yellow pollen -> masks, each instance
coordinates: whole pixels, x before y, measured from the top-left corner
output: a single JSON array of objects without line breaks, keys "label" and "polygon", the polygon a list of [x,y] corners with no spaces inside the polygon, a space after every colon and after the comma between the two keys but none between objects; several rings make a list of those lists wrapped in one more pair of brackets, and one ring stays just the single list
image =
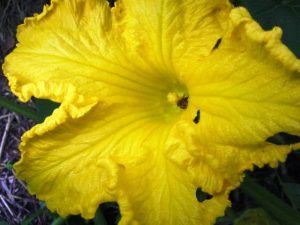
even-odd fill
[{"label": "yellow pollen", "polygon": [[179,95],[175,92],[169,92],[167,96],[168,102],[170,102],[172,104],[176,104],[179,108],[183,109],[187,109],[188,105],[188,96],[184,95]]},{"label": "yellow pollen", "polygon": [[177,104],[177,103],[180,99],[182,97],[178,96],[179,95],[175,92],[169,92],[167,96],[168,103],[169,102],[173,104]]}]

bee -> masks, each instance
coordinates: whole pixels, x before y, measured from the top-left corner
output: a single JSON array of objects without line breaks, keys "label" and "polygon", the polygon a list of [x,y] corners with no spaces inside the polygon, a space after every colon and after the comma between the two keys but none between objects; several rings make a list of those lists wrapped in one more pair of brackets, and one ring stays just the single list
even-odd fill
[{"label": "bee", "polygon": [[177,106],[182,109],[187,109],[188,105],[188,97],[183,97],[177,101]]}]

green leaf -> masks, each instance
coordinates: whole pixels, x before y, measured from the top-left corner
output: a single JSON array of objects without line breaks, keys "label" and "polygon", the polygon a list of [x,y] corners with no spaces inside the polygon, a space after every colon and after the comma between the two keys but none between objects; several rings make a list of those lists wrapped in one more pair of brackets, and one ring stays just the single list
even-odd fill
[{"label": "green leaf", "polygon": [[256,209],[249,209],[244,212],[241,216],[241,217],[234,221],[234,225],[280,225],[275,221],[263,210],[264,209],[258,208]]},{"label": "green leaf", "polygon": [[28,225],[32,224],[33,221],[38,217],[45,212],[45,208],[40,208],[40,209],[26,217],[21,223],[21,225]]},{"label": "green leaf", "polygon": [[13,168],[13,164],[10,162],[5,162],[4,165],[5,168],[9,170],[12,170]]},{"label": "green leaf", "polygon": [[68,225],[85,225],[89,224],[89,222],[81,217],[80,215],[72,215],[74,216],[70,216],[66,219],[65,224]]},{"label": "green leaf", "polygon": [[300,149],[296,149],[298,150],[294,151],[294,154],[298,157],[300,158]]},{"label": "green leaf", "polygon": [[55,218],[51,224],[52,225],[61,225],[65,224],[65,218],[60,217],[56,217],[58,218]]},{"label": "green leaf", "polygon": [[38,99],[34,98],[33,100],[35,104],[37,109],[37,113],[40,121],[43,121],[47,116],[51,115],[54,109],[58,108],[60,104],[51,101],[46,99]]},{"label": "green leaf", "polygon": [[11,111],[28,118],[31,119],[36,122],[40,122],[40,119],[38,115],[33,109],[26,106],[21,105],[14,102],[5,98],[5,97],[0,96],[0,108],[1,106],[5,108],[6,108]]},{"label": "green leaf", "polygon": [[44,99],[35,99],[34,97],[34,101],[36,105],[37,111],[29,107],[16,103],[13,101],[9,100],[4,97],[0,96],[0,108],[1,106],[5,108],[6,108],[11,111],[28,118],[31,119],[36,122],[41,122],[48,116],[52,114],[53,110],[60,106],[58,105],[60,104]]},{"label": "green leaf", "polygon": [[10,224],[4,221],[0,221],[0,225],[10,225]]},{"label": "green leaf", "polygon": [[218,224],[233,224],[233,222],[236,218],[237,216],[234,210],[233,209],[228,207],[225,212],[225,216],[219,217],[217,218],[216,223],[216,224],[220,225]]},{"label": "green leaf", "polygon": [[245,177],[243,182],[241,186],[242,191],[254,199],[257,204],[258,204],[278,221],[284,225],[299,225],[300,223],[300,214],[291,207],[271,193],[259,185],[254,182],[249,178]]},{"label": "green leaf", "polygon": [[233,2],[246,7],[250,12],[254,19],[258,21],[265,30],[269,30],[275,26],[280,26],[283,30],[283,36],[282,40],[294,53],[299,59],[300,55],[300,4],[299,0],[265,0],[261,1],[253,0],[237,0]]},{"label": "green leaf", "polygon": [[93,220],[94,224],[97,225],[107,225],[107,222],[100,207],[99,207],[97,211],[94,219]]},{"label": "green leaf", "polygon": [[285,194],[288,198],[292,204],[296,209],[300,209],[300,184],[284,182],[280,181],[283,190]]}]

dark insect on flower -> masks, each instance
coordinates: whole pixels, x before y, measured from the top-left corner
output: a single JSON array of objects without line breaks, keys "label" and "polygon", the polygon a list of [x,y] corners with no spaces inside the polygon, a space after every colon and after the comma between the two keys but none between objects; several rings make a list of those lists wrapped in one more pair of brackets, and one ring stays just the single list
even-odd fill
[{"label": "dark insect on flower", "polygon": [[187,109],[188,105],[188,97],[183,97],[177,101],[177,106],[182,109]]}]

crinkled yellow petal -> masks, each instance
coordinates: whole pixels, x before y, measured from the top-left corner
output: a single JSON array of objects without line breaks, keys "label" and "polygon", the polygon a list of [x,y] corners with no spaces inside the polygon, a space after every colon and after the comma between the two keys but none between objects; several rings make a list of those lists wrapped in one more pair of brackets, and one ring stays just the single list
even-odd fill
[{"label": "crinkled yellow petal", "polygon": [[[86,218],[92,218],[99,204],[108,201],[117,201],[118,192],[124,188],[121,186],[117,188],[119,171],[124,170],[142,160],[144,161],[150,152],[143,149],[148,145],[149,151],[151,142],[147,144],[148,136],[157,126],[152,120],[152,116],[147,109],[135,107],[137,112],[132,112],[132,106],[126,105],[107,105],[99,103],[83,116],[76,118],[67,117],[62,104],[43,124],[36,126],[22,137],[20,148],[22,152],[22,159],[15,166],[18,177],[28,181],[29,190],[47,203],[48,207],[52,210],[56,210],[62,215],[77,214],[81,213]],[[54,127],[48,125],[61,122],[60,126]],[[139,128],[146,129],[141,133]]]},{"label": "crinkled yellow petal", "polygon": [[[137,2],[134,0],[118,0],[113,10],[113,19],[117,34],[123,42],[127,54],[136,58],[136,66],[150,67],[152,70],[156,70],[158,74],[164,73],[167,75],[177,70],[177,60],[182,59],[188,61],[191,57],[208,55],[218,39],[223,35],[227,25],[228,16],[231,6],[227,0],[219,0],[215,1],[205,0],[200,0],[196,1],[192,0],[161,0],[157,1],[147,0]],[[138,53],[140,57],[135,56]]]},{"label": "crinkled yellow petal", "polygon": [[[38,80],[74,84],[83,95],[95,95],[107,98],[111,101],[136,101],[135,97],[146,98],[159,92],[166,91],[167,87],[164,83],[176,82],[177,73],[170,66],[172,62],[184,55],[188,56],[197,49],[200,55],[207,54],[224,31],[224,17],[228,17],[229,3],[223,0],[212,3],[206,0],[195,3],[191,1],[163,1],[159,2],[143,1],[138,4],[130,1],[118,2],[112,13],[106,1],[87,1],[77,0],[63,1],[53,0],[51,6],[45,6],[43,13],[34,17],[25,19],[24,25],[19,26],[17,36],[19,43],[13,53],[7,57],[3,68],[10,82],[13,91],[17,96],[21,95],[20,87],[27,83],[34,82]],[[64,23],[61,22],[61,14],[64,18]],[[134,48],[137,44],[138,48]]]},{"label": "crinkled yellow petal", "polygon": [[152,76],[153,72],[148,70],[143,70],[132,65],[125,53],[121,51],[120,42],[112,30],[111,15],[110,9],[107,2],[103,0],[98,1],[64,0],[61,1],[53,0],[51,6],[45,6],[44,10],[41,14],[34,17],[25,19],[25,23],[18,27],[18,47],[6,58],[3,68],[12,88],[13,92],[23,100],[22,95],[22,87],[29,83],[35,83],[39,81],[71,84],[76,87],[81,94],[87,96],[97,97],[112,102],[137,101],[137,98],[142,99],[149,99],[149,96],[154,95],[158,92],[167,89],[162,81],[164,77]]},{"label": "crinkled yellow petal", "polygon": [[225,208],[229,205],[228,196],[228,192],[217,194],[211,199],[203,202],[197,202],[196,195],[197,186],[192,184],[190,174],[185,170],[170,160],[168,155],[161,154],[166,148],[165,143],[169,137],[168,129],[161,129],[159,138],[149,135],[148,138],[151,142],[152,146],[149,145],[149,155],[145,160],[125,170],[120,172],[120,187],[124,192],[129,205],[127,209],[122,211],[127,212],[128,208],[133,211],[132,221],[128,221],[128,224],[154,224],[174,224],[178,225],[191,224],[213,224],[218,216],[223,215]]},{"label": "crinkled yellow petal", "polygon": [[[99,103],[88,112],[79,118],[68,118],[55,128],[48,127],[48,131],[42,129],[47,125],[58,119],[64,110],[60,108],[42,124],[35,127],[23,136],[20,148],[22,152],[22,159],[14,166],[18,177],[28,182],[30,192],[36,194],[38,198],[46,201],[48,207],[62,215],[81,214],[86,218],[92,218],[99,204],[108,201],[118,201],[122,216],[121,224],[174,224],[178,225],[193,224],[212,224],[217,216],[223,215],[225,209],[229,204],[227,198],[228,192],[215,195],[213,199],[204,201],[203,203],[197,202],[196,195],[197,186],[192,184],[190,174],[170,160],[164,153],[171,126],[167,124],[155,123],[153,109],[125,104],[106,105]],[[131,111],[134,106],[136,111]],[[159,135],[155,132],[161,131]]]},{"label": "crinkled yellow petal", "polygon": [[[280,28],[275,28],[271,31],[266,32],[261,29],[258,24],[251,19],[247,11],[242,8],[232,9],[230,15],[231,25],[227,32],[222,38],[220,45],[207,57],[198,59],[198,64],[191,64],[190,68],[183,68],[186,74],[184,80],[190,95],[190,107],[184,117],[186,121],[177,132],[179,137],[185,134],[184,138],[177,138],[177,146],[186,150],[185,161],[178,163],[189,169],[194,175],[196,184],[211,193],[222,191],[223,189],[236,187],[240,182],[242,172],[247,169],[252,169],[253,165],[261,166],[268,164],[274,167],[278,161],[284,161],[288,153],[292,150],[292,146],[280,146],[266,142],[268,138],[280,132],[284,132],[300,136],[300,61],[280,42],[281,32]],[[193,122],[199,109],[199,123]],[[200,171],[208,171],[201,174]]]},{"label": "crinkled yellow petal", "polygon": [[[119,201],[122,217],[121,224],[131,224],[135,221],[140,224],[165,224],[166,220],[171,224],[183,224],[192,219],[192,224],[205,223],[212,223],[216,217],[222,215],[228,203],[226,192],[202,204],[197,202],[195,194],[197,187],[193,185],[186,171],[169,163],[164,156],[164,146],[160,136],[153,129],[169,131],[171,125],[160,126],[156,124],[169,122],[168,114],[173,110],[177,113],[181,110],[175,105],[166,108],[168,91],[172,91],[176,74],[171,77],[173,71],[158,74],[156,68],[136,66],[141,56],[139,51],[128,56],[120,40],[129,41],[118,33],[122,26],[117,23],[112,25],[107,4],[103,1],[77,1],[53,1],[51,6],[46,6],[43,13],[27,20],[19,27],[18,34],[19,45],[6,59],[4,69],[13,91],[21,100],[26,101],[32,96],[51,99],[63,104],[41,124],[36,126],[23,136],[21,145],[22,159],[15,166],[18,176],[28,182],[30,191],[46,202],[49,208],[63,215],[74,214],[81,214],[86,218],[91,218],[99,204],[106,201]],[[220,24],[214,24],[214,19],[208,19],[201,27],[212,27],[210,33],[215,33],[217,38],[222,30]],[[205,9],[201,15],[198,10],[193,15],[199,15],[198,24],[209,14],[213,14],[218,5],[211,4],[206,14]],[[159,187],[160,177],[166,177],[167,173],[176,174]],[[158,40],[138,40],[140,44],[156,45]],[[174,10],[168,23],[175,17],[178,21],[181,16],[175,14],[180,10],[171,5]],[[130,188],[142,191],[144,195],[130,195]],[[210,48],[214,41],[208,39],[208,47],[203,43],[203,48]],[[136,177],[141,177],[140,173],[145,175],[144,181],[137,182]],[[156,24],[156,29],[150,32],[159,32],[160,24]],[[65,16],[66,23],[61,24],[61,15]],[[140,171],[135,168],[145,164],[144,169]],[[161,209],[156,211],[157,201],[161,205]],[[161,202],[155,195],[164,197]],[[115,104],[121,100],[125,105]],[[172,199],[177,201],[170,207]],[[118,175],[124,169],[120,180]],[[175,3],[177,8],[183,5]],[[132,100],[138,104],[132,106]],[[145,215],[154,215],[153,219]],[[131,57],[137,61],[130,62]],[[139,189],[141,184],[145,189]],[[152,151],[156,151],[155,158]],[[157,168],[153,169],[153,162]],[[170,164],[166,169],[165,164]],[[193,5],[189,5],[190,11]],[[176,185],[174,191],[172,185]],[[149,164],[145,163],[149,159]]]},{"label": "crinkled yellow petal", "polygon": [[[27,181],[30,191],[46,202],[49,208],[62,215],[79,214],[86,218],[92,218],[99,204],[106,201],[118,201],[122,217],[120,224],[160,225],[213,224],[217,216],[221,216],[228,205],[228,193],[240,183],[243,171],[252,168],[254,164],[261,166],[268,163],[272,166],[285,158],[292,146],[277,146],[266,142],[267,138],[282,131],[296,135],[300,134],[300,106],[299,79],[300,63],[280,41],[281,30],[277,28],[266,33],[251,19],[246,10],[241,8],[232,10],[228,1],[188,0],[143,0],[138,2],[131,0],[119,0],[112,10],[104,0],[53,0],[51,5],[45,7],[42,13],[26,20],[18,29],[18,46],[6,59],[3,68],[13,91],[22,101],[28,101],[30,97],[47,98],[62,104],[41,124],[37,125],[24,135],[20,146],[22,157],[15,167],[18,177]],[[212,199],[199,203],[196,198],[197,187],[213,195]]]},{"label": "crinkled yellow petal", "polygon": [[[254,145],[258,142],[264,142],[266,138],[279,132],[284,131],[292,134],[299,135],[299,111],[300,89],[298,88],[300,83],[299,73],[300,69],[300,61],[293,56],[280,42],[281,30],[278,28],[268,32],[263,32],[258,25],[248,17],[235,18],[236,14],[245,13],[244,9],[236,9],[231,13],[233,22],[237,23],[229,38],[225,36],[219,49],[201,62],[201,68],[197,71],[201,76],[191,76],[189,88],[192,97],[191,101],[195,108],[200,108],[203,121],[198,126],[201,133],[201,140],[206,143],[211,142],[216,142],[220,144],[250,145]],[[236,45],[232,42],[240,42]],[[191,83],[197,82],[196,86]],[[207,131],[213,132],[213,135]]]},{"label": "crinkled yellow petal", "polygon": [[245,9],[238,8],[231,11],[232,29],[222,40],[221,46],[209,56],[199,62],[199,67],[198,71],[189,70],[190,76],[185,82],[191,95],[191,106],[201,111],[201,121],[197,127],[201,135],[201,142],[208,143],[239,145],[256,145],[263,142],[269,137],[282,131],[296,135],[300,135],[300,87],[300,61],[280,42],[281,32],[280,28],[275,28],[271,31],[265,32],[250,17]]}]

